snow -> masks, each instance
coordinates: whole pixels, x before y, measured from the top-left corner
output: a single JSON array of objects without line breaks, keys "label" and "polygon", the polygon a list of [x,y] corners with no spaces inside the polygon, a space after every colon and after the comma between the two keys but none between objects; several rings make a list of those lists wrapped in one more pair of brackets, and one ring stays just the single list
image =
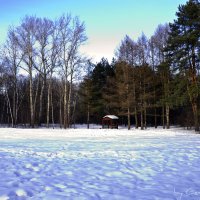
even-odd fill
[{"label": "snow", "polygon": [[119,119],[117,116],[113,115],[107,115],[102,118],[107,118],[105,117],[112,119]]},{"label": "snow", "polygon": [[200,135],[193,132],[179,129],[164,130],[160,129],[149,129],[144,131],[132,129],[130,132],[124,129],[115,130],[97,129],[72,129],[66,130],[54,129],[18,129],[0,128],[0,200],[39,200],[43,199],[48,200],[64,200],[68,199],[89,200],[131,200],[135,199],[148,200],[187,200],[200,199]]}]

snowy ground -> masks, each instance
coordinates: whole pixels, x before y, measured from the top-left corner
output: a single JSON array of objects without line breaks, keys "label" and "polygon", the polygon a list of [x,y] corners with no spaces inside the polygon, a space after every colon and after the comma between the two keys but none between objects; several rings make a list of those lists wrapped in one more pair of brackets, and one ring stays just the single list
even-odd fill
[{"label": "snowy ground", "polygon": [[200,135],[178,129],[166,130],[157,130],[151,129],[143,131],[133,129],[130,131],[124,130],[80,129],[60,130],[34,129],[12,129],[0,128],[0,200],[24,200],[28,199],[41,200],[105,200],[191,200],[200,200]]}]

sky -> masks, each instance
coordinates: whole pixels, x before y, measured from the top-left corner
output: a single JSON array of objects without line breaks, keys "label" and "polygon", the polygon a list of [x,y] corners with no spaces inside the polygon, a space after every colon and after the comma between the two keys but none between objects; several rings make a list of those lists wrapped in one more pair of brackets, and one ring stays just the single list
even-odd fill
[{"label": "sky", "polygon": [[159,24],[171,22],[176,18],[175,14],[180,4],[185,4],[187,0],[0,0],[0,44],[3,44],[6,39],[7,31],[9,26],[18,26],[25,15],[28,15],[40,17],[46,17],[50,19],[54,19],[59,17],[65,13],[69,13],[73,16],[78,16],[80,20],[85,22],[86,32],[88,39],[85,45],[80,50],[89,57],[92,57],[94,61],[98,62],[103,57],[107,58],[110,62],[114,55],[114,53],[125,35],[128,35],[135,40],[143,33],[148,37],[152,35]]}]

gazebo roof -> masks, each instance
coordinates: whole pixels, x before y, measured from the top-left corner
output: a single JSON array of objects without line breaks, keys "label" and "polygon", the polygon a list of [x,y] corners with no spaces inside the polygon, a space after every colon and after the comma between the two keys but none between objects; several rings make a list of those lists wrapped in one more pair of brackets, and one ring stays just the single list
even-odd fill
[{"label": "gazebo roof", "polygon": [[107,115],[102,118],[104,118],[117,119],[119,119],[117,116],[113,115]]}]

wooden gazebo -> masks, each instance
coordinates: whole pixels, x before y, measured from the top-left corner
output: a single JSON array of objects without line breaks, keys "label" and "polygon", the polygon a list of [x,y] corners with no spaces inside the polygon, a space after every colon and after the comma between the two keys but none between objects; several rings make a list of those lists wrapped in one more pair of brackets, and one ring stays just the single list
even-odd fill
[{"label": "wooden gazebo", "polygon": [[117,116],[113,115],[107,115],[103,117],[102,122],[102,128],[105,129],[118,129],[118,120],[119,118]]}]

